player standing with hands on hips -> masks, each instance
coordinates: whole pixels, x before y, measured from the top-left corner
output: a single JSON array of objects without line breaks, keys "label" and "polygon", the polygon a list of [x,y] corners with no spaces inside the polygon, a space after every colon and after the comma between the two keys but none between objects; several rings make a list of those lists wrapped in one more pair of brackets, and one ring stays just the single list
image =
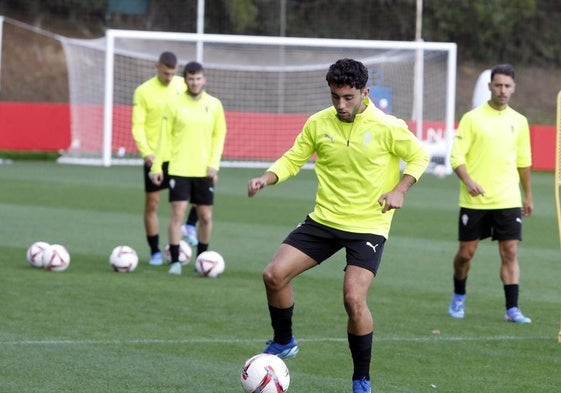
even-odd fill
[{"label": "player standing with hands on hips", "polygon": [[[522,218],[532,215],[533,205],[530,177],[532,160],[528,119],[507,105],[515,89],[515,72],[510,64],[499,64],[492,69],[489,87],[492,96],[489,101],[467,113],[461,119],[451,152],[451,165],[460,180],[459,207],[459,247],[453,261],[453,274],[454,293],[448,309],[448,314],[454,318],[463,318],[466,295],[466,283],[472,259],[481,240],[489,237],[497,241],[501,260],[500,275],[504,290],[506,311],[504,317],[505,322],[531,323],[531,319],[525,316],[518,306],[520,270],[518,260],[518,245],[522,238]],[[520,184],[526,198],[521,199]]]},{"label": "player standing with hands on hips", "polygon": [[[226,125],[224,109],[220,100],[205,91],[206,79],[202,65],[197,62],[189,62],[184,69],[184,77],[187,88],[178,98],[170,114],[171,127],[166,132],[162,132],[157,152],[170,150],[169,171],[169,198],[171,205],[171,214],[169,226],[169,238],[171,262],[169,274],[180,275],[183,267],[179,261],[179,244],[182,236],[181,231],[188,202],[195,203],[199,220],[199,235],[196,255],[208,250],[212,228],[212,209],[214,201],[214,189],[218,176],[218,172],[226,135]],[[151,169],[152,182],[159,185],[164,180],[163,163],[157,154]]]},{"label": "player standing with hands on hips", "polygon": [[162,266],[162,256],[159,246],[159,222],[157,213],[160,199],[160,191],[168,187],[168,166],[169,156],[168,152],[162,151],[159,158],[162,163],[162,180],[159,184],[155,184],[150,180],[149,173],[154,160],[161,131],[171,125],[165,114],[178,96],[186,90],[185,81],[179,76],[175,75],[177,70],[177,56],[171,52],[162,52],[156,65],[156,75],[138,86],[135,90],[133,98],[132,123],[132,134],[138,149],[144,161],[143,169],[144,173],[145,202],[144,207],[144,224],[151,255],[149,265]]},{"label": "player standing with hands on hips", "polygon": [[[346,249],[346,264],[343,287],[343,299],[348,318],[347,326],[348,342],[354,365],[352,384],[353,393],[371,393],[370,369],[373,329],[373,319],[367,304],[368,289],[377,273],[395,209],[401,208],[407,191],[420,177],[428,165],[429,157],[422,144],[407,127],[406,123],[377,109],[368,97],[368,71],[362,63],[352,59],[340,59],[329,67],[326,77],[333,105],[309,117],[293,146],[260,177],[248,181],[248,196],[252,197],[265,186],[280,183],[297,174],[303,165],[316,153],[315,172],[318,179],[315,208],[298,227],[288,235],[263,272],[263,276],[274,337],[263,351],[284,358],[295,356],[299,349],[292,331],[294,300],[291,280],[299,274],[320,264],[342,248]],[[407,164],[400,178],[400,158]]]}]

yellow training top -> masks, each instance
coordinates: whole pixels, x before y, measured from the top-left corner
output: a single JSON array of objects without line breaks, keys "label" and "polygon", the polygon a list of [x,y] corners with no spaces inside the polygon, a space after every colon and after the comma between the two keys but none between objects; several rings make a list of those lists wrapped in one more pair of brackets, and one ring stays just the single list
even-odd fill
[{"label": "yellow training top", "polygon": [[[186,93],[180,95],[171,110],[170,119],[172,124],[168,132],[163,132],[161,141],[158,145],[157,152],[169,150],[170,154],[168,173],[172,175],[187,177],[207,177],[207,171],[210,166],[218,171],[222,154],[227,130],[224,110],[221,101],[217,98],[203,91],[199,99],[195,100]],[[161,173],[162,159],[158,153],[151,169],[151,173]]]},{"label": "yellow training top", "polygon": [[[185,92],[187,88],[183,78],[179,76],[174,76],[170,84],[166,86],[160,82],[157,75],[139,85],[135,90],[133,98],[132,123],[132,134],[139,152],[143,158],[148,155],[155,154],[160,134],[162,128],[168,127],[169,123],[164,115],[180,94]],[[168,161],[170,154],[166,154],[162,161]]]},{"label": "yellow training top", "polygon": [[334,106],[313,114],[307,121],[291,148],[268,169],[278,176],[279,183],[296,174],[312,155],[316,152],[315,172],[318,179],[315,208],[309,217],[322,224],[333,228],[356,233],[371,233],[388,237],[394,210],[382,214],[378,199],[383,193],[391,191],[400,180],[400,157],[406,164],[405,173],[419,179],[429,163],[429,156],[421,143],[409,129],[404,121],[383,112],[374,106],[370,99],[366,98],[364,103],[368,106],[364,112],[356,115],[353,123],[348,123],[338,120]]},{"label": "yellow training top", "polygon": [[465,164],[468,173],[472,179],[483,187],[486,194],[474,197],[469,194],[464,183],[460,181],[459,205],[466,208],[477,209],[499,209],[521,207],[522,203],[520,189],[518,168],[531,167],[532,161],[529,127],[526,117],[509,107],[501,111],[494,109],[486,103],[466,113],[461,120],[453,143],[451,155],[451,164],[454,169],[461,165]]}]

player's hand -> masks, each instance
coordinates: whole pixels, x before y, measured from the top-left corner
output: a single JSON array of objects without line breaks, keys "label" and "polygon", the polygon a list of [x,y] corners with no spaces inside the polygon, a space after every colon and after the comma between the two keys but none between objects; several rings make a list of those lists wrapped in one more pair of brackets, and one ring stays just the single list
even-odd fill
[{"label": "player's hand", "polygon": [[256,193],[267,185],[267,180],[262,177],[257,177],[259,178],[254,178],[248,181],[248,197],[253,197]]},{"label": "player's hand", "polygon": [[157,185],[161,185],[163,181],[164,175],[163,177],[163,173],[150,173],[150,177],[153,183]]},{"label": "player's hand", "polygon": [[209,167],[208,166],[207,173],[207,177],[208,177],[212,179],[214,184],[216,184],[218,179],[218,172],[215,168]]},{"label": "player's hand", "polygon": [[399,190],[395,189],[391,191],[383,194],[382,194],[378,200],[379,205],[382,206],[382,213],[385,213],[392,209],[400,209],[403,205],[404,197],[404,193]]},{"label": "player's hand", "polygon": [[152,166],[155,156],[151,154],[144,157],[144,163],[146,167],[150,168]]},{"label": "player's hand", "polygon": [[479,195],[484,196],[485,192],[482,186],[477,183],[470,178],[469,180],[465,182],[466,188],[469,194],[474,197]]}]

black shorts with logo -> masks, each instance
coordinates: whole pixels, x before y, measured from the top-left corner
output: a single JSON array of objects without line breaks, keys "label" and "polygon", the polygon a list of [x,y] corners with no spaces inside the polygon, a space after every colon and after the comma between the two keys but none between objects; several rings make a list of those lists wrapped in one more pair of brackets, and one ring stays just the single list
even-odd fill
[{"label": "black shorts with logo", "polygon": [[206,177],[184,177],[172,175],[171,174],[169,184],[169,201],[188,201],[192,204],[199,205],[213,205],[214,197],[214,182],[212,178]]},{"label": "black shorts with logo", "polygon": [[162,170],[164,177],[163,182],[159,185],[154,184],[150,177],[150,167],[146,165],[143,165],[144,179],[144,186],[145,192],[155,192],[160,191],[169,187],[169,179],[168,170],[169,162],[164,162],[162,165]]},{"label": "black shorts with logo", "polygon": [[373,234],[348,232],[336,229],[320,224],[313,220],[308,216],[303,223],[302,223],[287,236],[283,243],[288,244],[300,250],[313,259],[319,264],[333,255],[344,247],[346,251],[346,261],[347,265],[359,266],[371,271],[376,275],[380,264],[386,239],[382,236]]},{"label": "black shorts with logo", "polygon": [[521,208],[514,208],[485,210],[460,208],[458,224],[459,230],[459,241],[473,241],[490,237],[494,240],[522,240],[522,212]]}]

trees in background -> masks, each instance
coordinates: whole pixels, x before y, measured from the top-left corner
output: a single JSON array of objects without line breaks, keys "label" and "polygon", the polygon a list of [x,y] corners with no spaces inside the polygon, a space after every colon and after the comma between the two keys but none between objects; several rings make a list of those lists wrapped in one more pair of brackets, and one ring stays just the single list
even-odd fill
[{"label": "trees in background", "polygon": [[[423,40],[457,42],[461,59],[485,62],[505,58],[516,63],[547,65],[561,65],[561,3],[557,0],[424,0],[423,21]],[[310,37],[392,40],[413,40],[415,32],[416,0],[205,0],[205,33],[225,34],[280,35]],[[74,30],[76,35],[100,35],[105,27],[190,32],[196,31],[197,0],[4,0],[0,5],[1,14],[68,34]],[[135,14],[130,12],[135,3],[146,3],[145,12]]]}]

